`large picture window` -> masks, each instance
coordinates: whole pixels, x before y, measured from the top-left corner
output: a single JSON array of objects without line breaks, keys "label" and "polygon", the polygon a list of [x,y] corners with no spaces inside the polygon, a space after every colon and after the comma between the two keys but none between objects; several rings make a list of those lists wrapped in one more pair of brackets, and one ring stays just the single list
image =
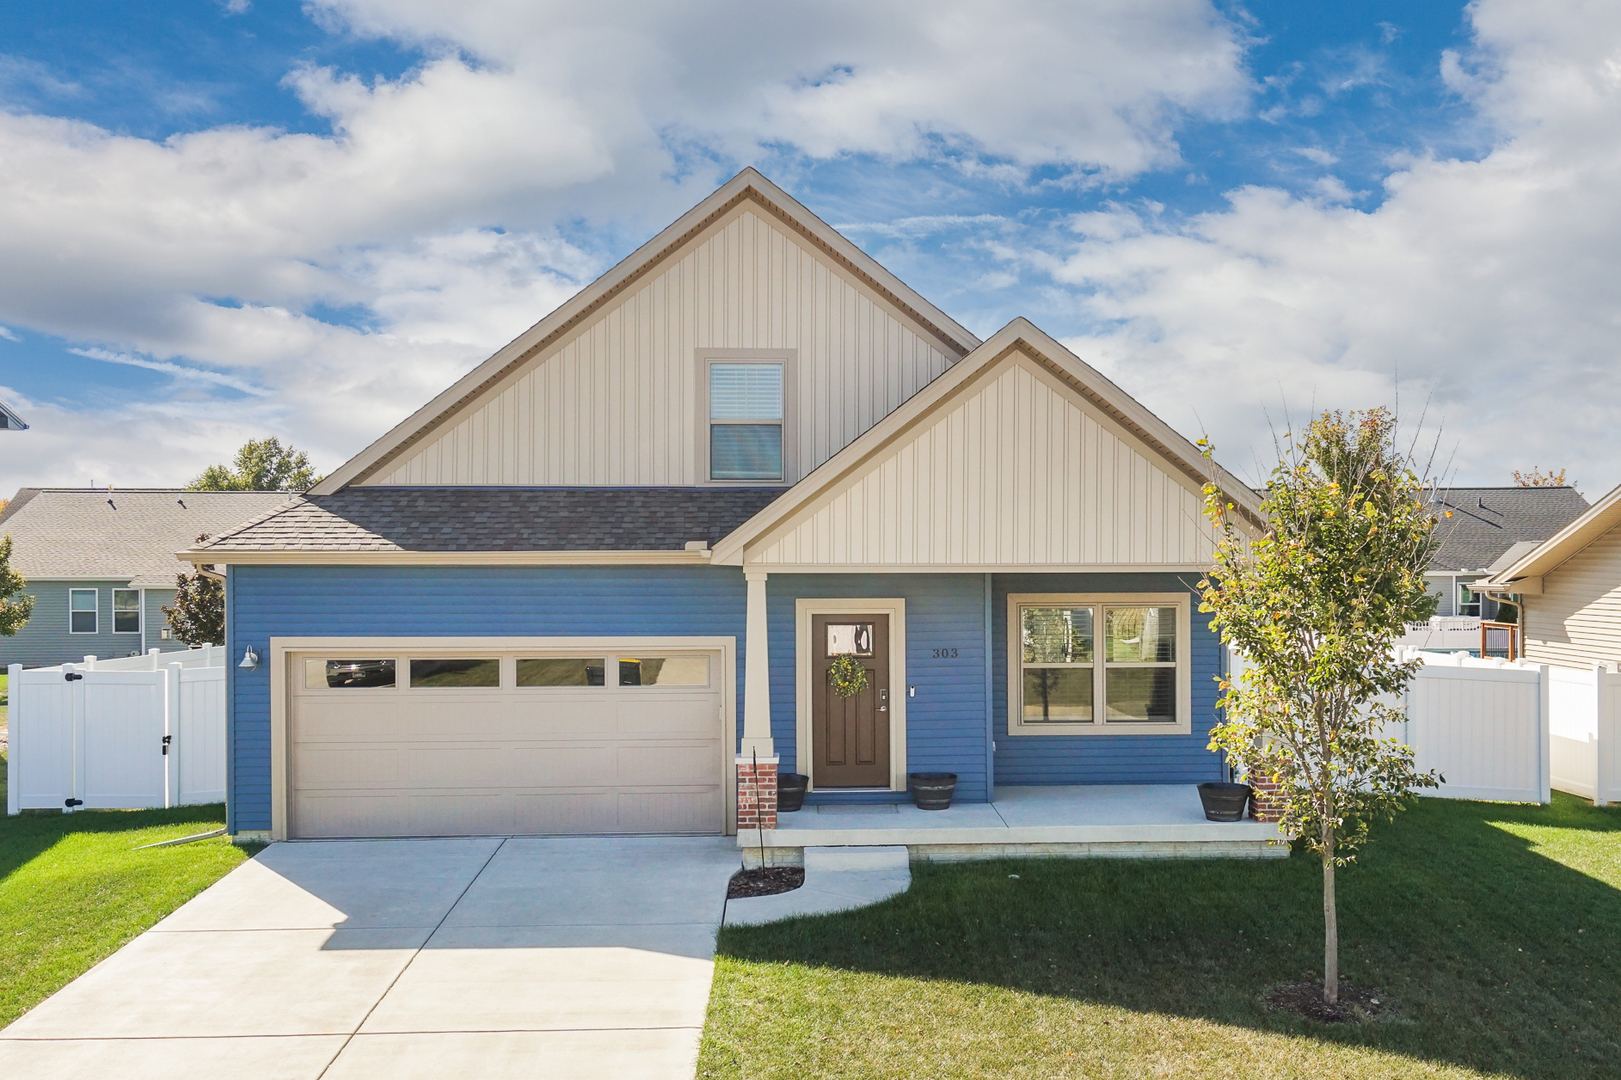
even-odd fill
[{"label": "large picture window", "polygon": [[1186,594],[1114,596],[1030,595],[1009,597],[1009,734],[1185,733],[1191,729],[1188,648],[1190,605]]},{"label": "large picture window", "polygon": [[709,438],[710,479],[722,481],[780,481],[784,479],[784,365],[779,362],[713,362],[708,366]]}]

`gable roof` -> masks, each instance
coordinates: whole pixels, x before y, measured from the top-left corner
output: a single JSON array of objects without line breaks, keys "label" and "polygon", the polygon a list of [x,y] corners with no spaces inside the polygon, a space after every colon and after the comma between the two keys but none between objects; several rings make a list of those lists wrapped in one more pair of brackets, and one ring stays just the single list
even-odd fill
[{"label": "gable roof", "polygon": [[312,488],[310,496],[327,496],[379,473],[390,462],[471,407],[513,373],[598,312],[642,278],[693,242],[709,225],[747,200],[815,246],[823,255],[853,275],[958,357],[968,354],[981,343],[977,338],[751,167],[747,168],[625,259]]},{"label": "gable roof", "polygon": [[1584,512],[1544,541],[1506,567],[1496,570],[1482,585],[1505,586],[1527,578],[1541,577],[1553,571],[1594,542],[1621,525],[1621,485],[1602,497]]},{"label": "gable roof", "polygon": [[193,544],[200,533],[216,534],[284,502],[291,496],[284,492],[211,492],[176,489],[51,489],[21,488],[0,519],[0,535],[10,535],[13,541],[12,567],[27,579],[85,579],[128,580],[137,587],[173,587],[176,575],[187,569],[174,553]]},{"label": "gable roof", "polygon": [[747,548],[846,483],[871,460],[923,423],[972,385],[978,377],[1020,353],[1036,361],[1082,399],[1099,410],[1171,470],[1200,486],[1213,479],[1236,505],[1241,520],[1256,528],[1262,520],[1257,493],[1208,462],[1199,449],[1131,396],[1023,317],[1018,317],[872,427],[717,545],[713,557],[715,564],[743,564]]},{"label": "gable roof", "polygon": [[1426,502],[1440,519],[1435,533],[1442,543],[1429,563],[1431,571],[1480,571],[1488,569],[1516,543],[1546,540],[1587,510],[1587,501],[1572,487],[1455,487],[1436,489],[1426,494]]},{"label": "gable roof", "polygon": [[0,400],[0,430],[25,430],[29,428],[28,424],[22,420],[15,410],[4,402]]},{"label": "gable roof", "polygon": [[[273,556],[265,561],[288,561],[288,554],[331,557],[470,553],[621,552],[681,552],[685,558],[688,542],[716,542],[782,492],[777,488],[413,488],[354,487],[333,495],[300,497],[187,551],[195,562],[251,562],[255,554]],[[689,561],[703,561],[704,553],[693,552]]]}]

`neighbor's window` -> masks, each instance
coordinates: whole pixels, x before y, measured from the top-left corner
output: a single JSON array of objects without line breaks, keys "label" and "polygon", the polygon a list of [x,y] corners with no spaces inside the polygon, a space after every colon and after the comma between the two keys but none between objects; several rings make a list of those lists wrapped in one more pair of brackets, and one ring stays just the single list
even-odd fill
[{"label": "neighbor's window", "polygon": [[1094,733],[1106,730],[1149,731],[1188,727],[1185,602],[1164,603],[1062,598],[1012,598],[1010,628],[1013,641],[1010,687],[1010,733],[1039,734]]},{"label": "neighbor's window", "polygon": [[396,686],[396,662],[393,658],[380,659],[310,659],[305,662],[305,685],[307,689],[343,688],[390,688]]},{"label": "neighbor's window", "polygon": [[783,363],[718,363],[709,365],[710,477],[715,480],[783,480],[783,462]]},{"label": "neighbor's window", "polygon": [[1472,616],[1479,617],[1481,613],[1481,594],[1473,590],[1468,585],[1458,584],[1457,612],[1458,616]]},{"label": "neighbor's window", "polygon": [[94,634],[98,632],[98,589],[69,589],[70,634]]},{"label": "neighbor's window", "polygon": [[113,629],[115,633],[139,633],[141,628],[140,591],[135,589],[114,589],[113,594],[113,613],[114,625]]},{"label": "neighbor's window", "polygon": [[648,657],[638,658],[620,657],[619,662],[619,686],[707,686],[709,681],[709,660],[707,656]]},{"label": "neighbor's window", "polygon": [[494,688],[500,686],[500,661],[495,658],[464,659],[459,658],[439,659],[411,659],[409,663],[411,688]]},{"label": "neighbor's window", "polygon": [[517,660],[517,687],[596,687],[605,685],[606,658],[541,658]]}]

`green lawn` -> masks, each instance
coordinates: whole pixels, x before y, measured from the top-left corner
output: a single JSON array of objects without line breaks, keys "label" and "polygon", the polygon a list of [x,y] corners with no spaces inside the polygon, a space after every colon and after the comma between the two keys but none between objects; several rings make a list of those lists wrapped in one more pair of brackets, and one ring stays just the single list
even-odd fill
[{"label": "green lawn", "polygon": [[1550,808],[1427,800],[1374,833],[1379,840],[1339,879],[1343,970],[1355,982],[1380,988],[1395,1010],[1362,1025],[1325,1025],[1267,1011],[1261,996],[1278,982],[1321,977],[1320,865],[1303,853],[1272,862],[1033,860],[916,868],[910,893],[862,911],[755,928],[723,929],[698,1075],[733,1077],[1371,1077],[1498,1076],[1557,1079],[1616,1076],[1621,1058],[1621,813],[1558,794]]},{"label": "green lawn", "polygon": [[[0,816],[0,1028],[145,930],[247,857],[223,838],[170,848],[135,851],[137,845],[207,831],[224,825],[224,806],[214,805],[154,811],[27,812],[16,817]],[[5,797],[5,758],[0,754],[0,801]]]}]

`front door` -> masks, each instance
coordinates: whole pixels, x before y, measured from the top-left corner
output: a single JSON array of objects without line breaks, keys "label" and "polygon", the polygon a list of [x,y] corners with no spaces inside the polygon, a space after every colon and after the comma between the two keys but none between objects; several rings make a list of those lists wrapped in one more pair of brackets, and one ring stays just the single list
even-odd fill
[{"label": "front door", "polygon": [[[813,726],[812,730],[814,781],[817,788],[888,788],[891,782],[890,753],[889,617],[885,614],[847,614],[813,615],[811,621]],[[852,655],[866,672],[866,687],[846,698],[831,685],[828,673],[835,657]]]}]

